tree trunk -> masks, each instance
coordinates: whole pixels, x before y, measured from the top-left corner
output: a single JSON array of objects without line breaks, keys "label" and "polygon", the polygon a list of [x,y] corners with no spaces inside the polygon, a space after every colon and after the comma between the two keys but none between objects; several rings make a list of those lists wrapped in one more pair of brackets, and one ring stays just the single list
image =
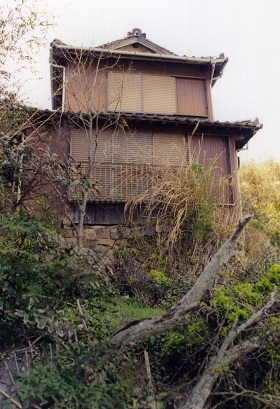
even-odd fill
[{"label": "tree trunk", "polygon": [[208,366],[204,372],[202,376],[198,382],[192,390],[190,395],[186,401],[178,409],[204,409],[207,400],[212,391],[214,385],[217,379],[223,372],[225,367],[226,367],[235,360],[239,358],[243,355],[253,351],[261,346],[262,341],[262,337],[256,337],[248,341],[244,342],[239,346],[232,348],[221,357],[220,354],[213,359]]}]

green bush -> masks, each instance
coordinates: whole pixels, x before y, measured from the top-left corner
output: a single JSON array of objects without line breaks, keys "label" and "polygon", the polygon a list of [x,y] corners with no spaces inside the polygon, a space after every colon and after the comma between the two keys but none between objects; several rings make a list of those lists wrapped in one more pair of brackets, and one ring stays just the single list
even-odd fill
[{"label": "green bush", "polygon": [[105,293],[109,287],[106,278],[94,270],[87,257],[66,244],[55,232],[23,213],[17,214],[0,214],[0,325],[3,342],[15,342],[14,337],[22,337],[26,331],[41,330],[48,328],[58,328],[56,312],[68,303],[75,302],[80,295],[87,292],[93,299],[102,288]]},{"label": "green bush", "polygon": [[20,395],[25,407],[44,407],[60,409],[73,409],[77,408],[82,409],[94,408],[115,409],[127,409],[129,401],[127,391],[128,387],[125,381],[117,374],[113,365],[108,366],[107,371],[105,370],[94,376],[90,376],[85,380],[78,380],[74,369],[64,365],[58,365],[54,368],[50,365],[37,364],[32,367],[27,376],[22,378],[20,389]]},{"label": "green bush", "polygon": [[266,298],[267,294],[271,293],[275,285],[279,287],[280,281],[280,264],[273,264],[266,275],[260,280],[254,283],[250,283],[238,282],[231,287],[220,289],[222,288],[216,289],[212,298],[210,304],[219,315],[225,318],[231,326],[236,319],[236,318],[240,321],[248,319],[251,315],[253,310],[261,307]]}]

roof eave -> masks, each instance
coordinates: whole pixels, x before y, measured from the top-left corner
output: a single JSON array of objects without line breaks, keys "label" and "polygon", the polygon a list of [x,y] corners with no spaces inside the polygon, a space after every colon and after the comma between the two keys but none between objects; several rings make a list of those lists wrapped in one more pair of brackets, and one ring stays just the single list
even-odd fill
[{"label": "roof eave", "polygon": [[154,53],[134,52],[123,50],[111,50],[103,48],[97,48],[93,47],[91,48],[81,47],[67,46],[63,44],[58,44],[54,42],[50,44],[55,55],[55,49],[71,53],[76,52],[94,53],[99,54],[103,54],[108,57],[113,56],[118,56],[122,58],[143,59],[160,61],[173,62],[195,64],[202,64],[209,65],[213,64],[223,66],[227,63],[228,59],[223,57],[224,58],[214,57],[197,57],[179,56],[172,54],[160,54]]},{"label": "roof eave", "polygon": [[[188,117],[181,115],[168,115],[156,114],[134,113],[128,113],[124,112],[120,113],[105,113],[101,112],[97,115],[99,119],[104,120],[112,119],[115,121],[116,117],[117,117],[128,122],[141,122],[174,124],[196,128],[196,132],[198,133],[213,129],[216,133],[217,130],[224,131],[223,133],[232,132],[242,137],[242,139],[238,139],[236,143],[237,150],[242,149],[248,142],[263,126],[257,119],[245,121],[233,122],[225,121],[227,122],[213,121],[209,121],[211,120],[192,117]],[[37,110],[38,114],[47,115],[54,120],[64,118],[66,119],[74,116],[77,120],[77,113],[70,111],[61,111]]]}]

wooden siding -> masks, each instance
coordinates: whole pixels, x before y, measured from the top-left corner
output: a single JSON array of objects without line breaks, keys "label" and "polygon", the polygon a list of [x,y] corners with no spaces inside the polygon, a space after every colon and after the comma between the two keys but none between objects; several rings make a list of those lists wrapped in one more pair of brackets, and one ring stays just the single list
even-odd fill
[{"label": "wooden siding", "polygon": [[[182,63],[151,61],[144,61],[134,60],[133,63],[129,60],[121,60],[112,69],[116,71],[122,70],[124,72],[136,72],[144,74],[166,75],[169,76],[204,77],[210,79],[211,75],[211,69],[209,66],[193,64]],[[107,64],[107,66],[113,66],[113,59],[111,64]]]},{"label": "wooden siding", "polygon": [[229,137],[229,152],[232,181],[233,198],[236,209],[237,212],[241,215],[242,203],[241,205],[240,185],[239,179],[238,164],[238,159],[236,151],[236,138],[238,138],[238,136],[233,136]]},{"label": "wooden siding", "polygon": [[76,66],[69,64],[66,69],[66,80],[65,103],[65,110],[71,110],[75,112],[87,112],[91,111],[95,112],[107,110],[107,86],[108,80],[106,71],[95,71],[94,67],[84,66]]},{"label": "wooden siding", "polygon": [[210,120],[214,120],[213,111],[212,99],[211,88],[211,80],[209,77],[206,81],[206,89],[207,99],[208,115],[208,119]]},{"label": "wooden siding", "polygon": [[[212,118],[212,108],[210,90],[210,72],[209,67],[170,63],[134,61],[132,67],[129,61],[100,62],[99,72],[95,72],[95,67],[86,66],[80,69],[69,64],[66,70],[65,110],[69,110],[86,112],[90,109],[94,111],[105,111],[143,112],[169,114],[179,114]],[[110,84],[107,95],[108,74]],[[144,97],[139,98],[139,93],[143,93]],[[197,78],[206,78],[203,81]]]}]

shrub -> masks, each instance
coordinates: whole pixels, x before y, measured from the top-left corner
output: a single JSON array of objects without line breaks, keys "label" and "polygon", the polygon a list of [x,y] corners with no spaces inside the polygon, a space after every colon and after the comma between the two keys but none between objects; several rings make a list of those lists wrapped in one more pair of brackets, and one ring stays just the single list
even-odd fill
[{"label": "shrub", "polygon": [[128,406],[127,385],[121,377],[117,375],[112,365],[105,370],[86,381],[77,379],[75,374],[75,370],[64,365],[57,365],[55,369],[49,364],[44,365],[38,364],[32,367],[27,377],[23,378],[20,388],[21,400],[32,407],[64,408],[70,409],[79,408],[83,409],[94,408],[115,409],[113,408],[126,409]]},{"label": "shrub", "polygon": [[1,335],[4,341],[15,342],[14,337],[24,338],[26,331],[33,329],[44,330],[47,324],[52,326],[56,320],[53,315],[65,302],[65,296],[69,297],[66,302],[76,301],[80,293],[85,293],[85,286],[91,291],[91,297],[95,291],[108,288],[106,277],[95,271],[90,261],[84,254],[78,253],[75,249],[67,245],[60,236],[50,229],[23,213],[17,214],[1,214],[0,219],[0,278],[1,282],[0,295],[0,315]]}]

